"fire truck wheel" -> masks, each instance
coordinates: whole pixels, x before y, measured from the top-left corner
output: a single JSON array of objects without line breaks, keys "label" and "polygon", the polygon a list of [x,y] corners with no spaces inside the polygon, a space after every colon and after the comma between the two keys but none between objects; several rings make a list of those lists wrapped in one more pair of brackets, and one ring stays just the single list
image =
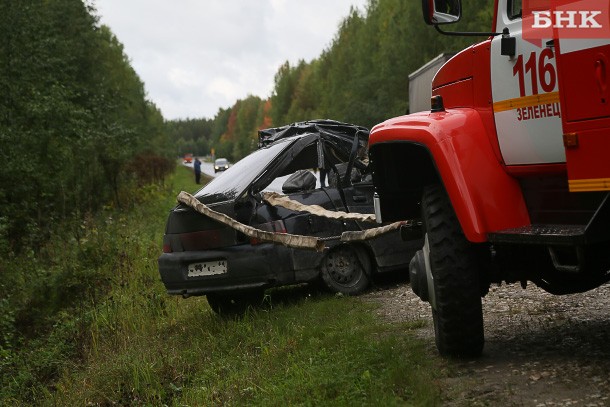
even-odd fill
[{"label": "fire truck wheel", "polygon": [[434,293],[430,295],[433,312],[436,345],[441,355],[452,357],[475,357],[480,355],[483,349],[484,339],[479,267],[474,246],[466,239],[447,195],[441,186],[437,185],[425,188],[422,199],[422,212],[429,245],[429,261]]}]

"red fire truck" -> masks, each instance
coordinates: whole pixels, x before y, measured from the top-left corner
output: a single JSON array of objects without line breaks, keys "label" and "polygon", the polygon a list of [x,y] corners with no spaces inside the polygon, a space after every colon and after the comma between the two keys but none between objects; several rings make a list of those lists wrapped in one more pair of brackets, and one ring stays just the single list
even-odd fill
[{"label": "red fire truck", "polygon": [[[610,37],[595,39],[562,38],[555,29],[549,38],[532,39],[531,25],[522,9],[522,0],[496,0],[493,26],[488,39],[459,52],[439,70],[432,83],[431,110],[390,119],[374,127],[370,136],[370,156],[376,193],[376,209],[379,221],[420,218],[425,235],[425,245],[410,262],[411,289],[423,300],[431,303],[437,349],[444,356],[478,356],[484,344],[482,301],[492,283],[533,283],[552,294],[568,294],[594,289],[610,280],[610,96]],[[423,0],[424,20],[444,33],[439,24],[458,22],[461,14],[460,0]]]}]

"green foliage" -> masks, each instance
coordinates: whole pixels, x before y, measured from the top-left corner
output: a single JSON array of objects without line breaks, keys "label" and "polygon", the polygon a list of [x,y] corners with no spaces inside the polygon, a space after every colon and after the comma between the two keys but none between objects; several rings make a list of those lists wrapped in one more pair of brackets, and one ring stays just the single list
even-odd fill
[{"label": "green foliage", "polygon": [[167,184],[147,184],[133,190],[131,200],[135,203],[129,211],[108,208],[96,215],[63,223],[40,249],[35,257],[32,253],[24,253],[9,259],[0,259],[3,280],[0,291],[0,405],[5,405],[11,400],[19,400],[18,404],[39,405],[53,393],[56,385],[64,374],[85,362],[97,340],[92,327],[99,322],[99,318],[118,297],[127,308],[140,304],[145,310],[151,301],[165,301],[165,295],[159,281],[156,263],[168,208],[172,206],[178,190],[190,190],[194,186],[192,174],[184,168],[180,168],[180,177]]},{"label": "green foliage", "polygon": [[[257,129],[315,118],[329,118],[370,126],[407,110],[408,74],[438,54],[462,49],[474,40],[442,36],[423,24],[418,3],[395,0],[370,0],[365,13],[352,10],[339,27],[333,43],[314,61],[282,64],[275,77],[275,88],[269,101],[252,95],[217,113],[214,118],[165,122],[157,107],[147,99],[143,83],[134,72],[120,42],[107,27],[98,25],[94,10],[80,0],[23,0],[0,2],[0,157],[4,166],[0,174],[0,348],[0,404],[33,405],[185,404],[282,405],[300,404],[367,405],[433,405],[439,402],[434,363],[404,326],[380,324],[372,320],[370,309],[354,298],[305,297],[290,306],[275,302],[270,310],[254,312],[242,320],[224,321],[215,317],[200,297],[188,301],[167,297],[159,280],[156,263],[166,214],[178,191],[195,188],[191,173],[180,167],[169,184],[166,176],[175,168],[173,157],[187,153],[206,156],[211,150],[236,162],[255,147]],[[487,1],[475,0],[464,5],[464,20],[456,30],[487,30],[493,13]]]},{"label": "green foliage", "polygon": [[182,157],[188,153],[194,154],[196,156],[204,156],[210,154],[210,149],[211,141],[215,136],[216,140],[222,133],[214,135],[214,121],[206,119],[188,119],[184,120],[179,120],[169,121],[165,123],[165,128],[169,138],[174,141],[174,147],[172,152],[177,156]]},{"label": "green foliage", "polygon": [[[408,109],[408,75],[433,58],[444,52],[457,52],[476,41],[467,37],[445,37],[423,23],[420,3],[397,0],[369,0],[365,14],[354,10],[343,20],[331,45],[320,57],[308,63],[301,61],[295,67],[285,62],[278,70],[275,77],[275,87],[271,98],[272,104],[271,115],[274,125],[315,118],[328,118],[355,123],[370,127],[388,118],[402,114]],[[492,2],[478,0],[464,3],[463,20],[456,29],[476,31],[488,31],[493,15]]]},{"label": "green foliage", "polygon": [[256,148],[258,139],[258,130],[269,126],[270,120],[267,116],[268,113],[266,107],[267,102],[255,96],[248,96],[246,99],[237,101],[230,110],[220,110],[214,120],[215,137],[213,137],[210,143],[215,152],[215,157],[225,157],[232,161],[237,161],[250,153]]},{"label": "green foliage", "polygon": [[121,206],[121,190],[129,186],[133,174],[125,171],[125,166],[139,154],[148,154],[162,158],[164,173],[169,168],[167,158],[168,141],[166,137],[160,112],[146,97],[143,84],[131,67],[120,43],[107,27],[98,26],[94,11],[78,0],[26,0],[17,2],[3,2],[0,6],[0,35],[4,39],[0,44],[0,158],[4,164],[0,176],[0,205],[4,209],[0,224],[0,254],[31,249],[37,250],[53,232],[54,225],[79,213],[94,212],[109,201]]},{"label": "green foliage", "polygon": [[174,147],[173,152],[179,156],[183,156],[189,152],[197,156],[203,156],[212,155],[216,157],[224,157],[236,162],[254,150],[257,144],[257,131],[262,128],[268,128],[271,123],[268,113],[267,102],[255,96],[249,96],[245,99],[236,101],[230,109],[220,109],[213,119],[191,119],[170,121],[166,123],[166,128],[170,138],[174,140]]},{"label": "green foliage", "polygon": [[4,275],[13,276],[10,287],[1,285],[2,294],[9,294],[9,301],[0,301],[0,328],[0,405],[386,405],[439,405],[440,387],[435,384],[440,362],[429,355],[420,341],[408,332],[419,325],[379,323],[371,306],[355,298],[323,295],[304,286],[276,289],[269,293],[269,308],[252,312],[242,319],[226,320],[216,317],[202,297],[184,299],[167,295],[159,279],[156,261],[168,208],[173,205],[178,191],[194,189],[192,172],[181,166],[165,187],[154,185],[144,187],[137,192],[142,202],[128,211],[107,210],[82,222],[70,223],[44,247],[39,256],[23,254],[9,262],[0,261]]},{"label": "green foliage", "polygon": [[[64,377],[57,387],[61,389],[52,401],[58,404],[80,405],[86,402],[128,404],[205,405],[400,405],[408,403],[418,405],[433,405],[439,400],[439,389],[429,384],[434,375],[431,362],[421,344],[403,331],[404,326],[387,327],[376,323],[370,309],[357,300],[348,298],[306,297],[294,304],[285,306],[280,304],[267,312],[253,312],[241,320],[222,320],[213,315],[204,302],[193,299],[194,304],[155,301],[137,302],[138,310],[130,310],[118,300],[100,313],[96,322],[96,347],[90,358],[92,368]],[[329,313],[338,313],[342,318],[328,319]],[[145,322],[152,319],[159,321],[154,328]],[[296,297],[300,295],[299,290],[293,290]]]},{"label": "green foliage", "polygon": [[[277,124],[286,122],[286,118],[290,109],[292,102],[292,98],[296,90],[296,86],[299,74],[298,67],[294,68],[290,66],[289,62],[285,62],[278,70],[275,76],[274,81],[275,85],[273,94],[271,98],[272,107],[271,116],[273,123]],[[303,60],[299,66],[304,66]]]}]

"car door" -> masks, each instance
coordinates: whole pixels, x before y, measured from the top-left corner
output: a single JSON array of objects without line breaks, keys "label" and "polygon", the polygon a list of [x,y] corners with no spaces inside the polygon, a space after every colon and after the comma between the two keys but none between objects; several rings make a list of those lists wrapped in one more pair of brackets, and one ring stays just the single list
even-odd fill
[{"label": "car door", "polygon": [[569,187],[572,192],[599,191],[610,190],[610,99],[610,38],[602,39],[560,39],[558,60],[560,92],[563,117],[564,142],[568,172]]},{"label": "car door", "polygon": [[[310,213],[303,212],[301,213],[294,213],[284,219],[287,231],[294,234],[322,237],[340,236],[344,229],[343,222],[314,215]],[[319,188],[314,190],[289,194],[288,198],[306,205],[317,205],[329,210],[337,210],[332,199],[327,190]]]},{"label": "car door", "polygon": [[354,183],[349,187],[344,189],[348,208],[350,212],[354,212],[368,214],[374,213],[373,197],[374,189],[372,181],[366,181],[364,182],[358,182]]},{"label": "car door", "polygon": [[[508,165],[567,163],[569,189],[573,192],[610,190],[610,161],[607,156],[610,146],[610,91],[608,84],[610,77],[610,40],[608,36],[608,3],[577,1],[554,3],[555,10],[545,10],[551,3],[539,10],[525,10],[521,13],[522,0],[499,0],[496,31],[507,28],[510,36],[516,38],[516,54],[512,56],[501,55],[502,36],[497,36],[492,40],[491,57],[493,108],[499,143],[504,161]],[[584,16],[588,5],[601,14],[598,19],[604,25],[587,30],[587,24],[578,26],[581,31],[561,29],[568,21],[565,16]],[[545,23],[553,26],[541,34],[533,16],[534,11],[547,12]],[[550,16],[564,16],[551,21]],[[534,2],[523,3],[534,8]]]},{"label": "car door", "polygon": [[565,162],[565,151],[563,146],[560,102],[556,66],[557,51],[552,37],[535,41],[526,41],[523,37],[523,22],[521,14],[521,0],[498,0],[496,31],[501,32],[507,28],[510,35],[516,42],[516,55],[502,55],[502,35],[495,36],[491,42],[491,79],[494,116],[498,139],[503,159],[506,165],[527,165],[561,163]]}]

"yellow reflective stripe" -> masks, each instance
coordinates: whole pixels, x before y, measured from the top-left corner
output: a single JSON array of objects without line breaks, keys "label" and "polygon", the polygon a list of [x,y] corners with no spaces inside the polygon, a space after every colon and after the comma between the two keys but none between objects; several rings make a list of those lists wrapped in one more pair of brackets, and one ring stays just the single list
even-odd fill
[{"label": "yellow reflective stripe", "polygon": [[551,92],[542,94],[510,99],[498,102],[493,103],[493,108],[494,112],[500,112],[520,108],[553,103],[557,103],[560,101],[559,92]]},{"label": "yellow reflective stripe", "polygon": [[574,192],[597,191],[610,190],[610,178],[601,178],[597,179],[592,179],[572,180],[568,180],[569,186],[569,191]]}]

